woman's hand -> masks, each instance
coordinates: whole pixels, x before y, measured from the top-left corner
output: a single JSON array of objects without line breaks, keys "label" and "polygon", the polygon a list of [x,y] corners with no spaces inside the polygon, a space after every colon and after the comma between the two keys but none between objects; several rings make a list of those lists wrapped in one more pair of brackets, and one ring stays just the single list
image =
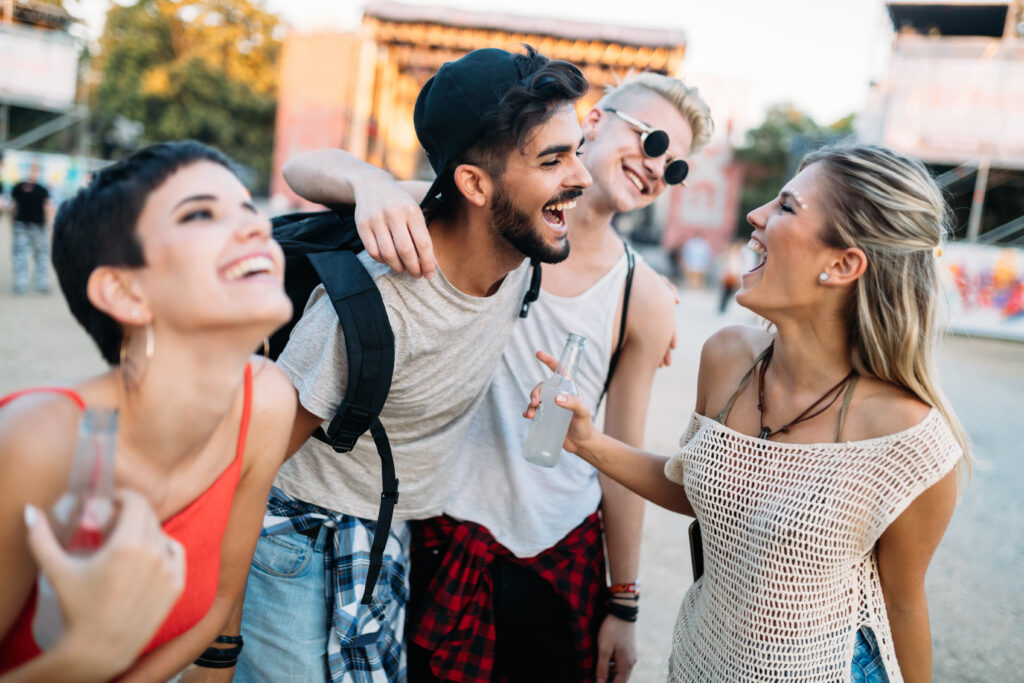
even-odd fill
[{"label": "woman's hand", "polygon": [[[578,396],[573,396],[560,394],[555,397],[556,404],[571,411],[573,415],[563,447],[567,451],[578,454],[585,448],[585,444],[599,433],[594,428],[589,411],[580,400]],[[531,392],[530,403],[522,415],[529,419],[533,419],[541,402],[540,393],[542,384],[538,384]],[[555,358],[539,350],[536,356],[554,372],[559,364]]]},{"label": "woman's hand", "polygon": [[80,672],[94,672],[99,678],[109,678],[127,669],[152,638],[181,594],[185,580],[185,552],[177,541],[164,534],[154,510],[142,494],[129,490],[119,490],[116,497],[121,507],[116,527],[101,549],[89,556],[71,556],[58,543],[45,514],[33,506],[26,506],[25,514],[30,551],[56,593],[64,618],[64,634],[56,646]]}]

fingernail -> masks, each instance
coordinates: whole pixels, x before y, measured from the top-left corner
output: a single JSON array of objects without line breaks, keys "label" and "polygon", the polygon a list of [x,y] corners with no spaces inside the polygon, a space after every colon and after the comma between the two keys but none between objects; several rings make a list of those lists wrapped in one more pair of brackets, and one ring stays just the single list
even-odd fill
[{"label": "fingernail", "polygon": [[37,508],[31,504],[26,504],[24,508],[24,514],[25,524],[28,529],[32,529],[36,521],[38,514]]},{"label": "fingernail", "polygon": [[556,395],[555,397],[555,401],[560,404],[565,404],[568,400],[566,396],[562,395]]}]

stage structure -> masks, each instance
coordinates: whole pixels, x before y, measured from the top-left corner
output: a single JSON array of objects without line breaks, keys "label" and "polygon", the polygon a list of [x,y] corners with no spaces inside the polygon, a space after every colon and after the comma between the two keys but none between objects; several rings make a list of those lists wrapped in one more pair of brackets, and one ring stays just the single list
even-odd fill
[{"label": "stage structure", "polygon": [[[30,0],[0,0],[0,111],[0,147],[10,149],[23,148],[66,127],[84,121],[85,111],[75,101],[81,43],[67,32],[74,21],[60,5]],[[16,138],[10,138],[9,115],[11,106],[52,113],[52,118],[32,130],[19,132]]]},{"label": "stage structure", "polygon": [[953,206],[955,233],[942,258],[950,296],[952,329],[1024,340],[1024,3],[1020,0],[961,0],[949,2],[892,2],[887,5],[894,32],[888,75],[874,89],[872,101],[857,125],[860,138],[886,145],[922,159],[933,168]]},{"label": "stage structure", "polygon": [[681,31],[640,28],[409,5],[380,1],[367,4],[360,35],[318,34],[291,35],[285,40],[282,59],[272,193],[285,203],[300,203],[284,184],[280,169],[286,159],[300,152],[327,147],[342,148],[387,169],[400,178],[430,178],[433,174],[418,144],[412,124],[415,99],[420,88],[440,66],[476,48],[493,47],[521,52],[523,42],[531,45],[550,58],[568,60],[581,67],[592,87],[577,109],[583,115],[602,94],[604,86],[615,83],[631,71],[647,70],[679,76],[687,44]]}]

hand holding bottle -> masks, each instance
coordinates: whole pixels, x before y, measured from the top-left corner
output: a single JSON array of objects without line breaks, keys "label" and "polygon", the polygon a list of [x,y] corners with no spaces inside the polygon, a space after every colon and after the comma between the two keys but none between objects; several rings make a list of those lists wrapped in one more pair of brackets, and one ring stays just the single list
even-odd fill
[{"label": "hand holding bottle", "polygon": [[95,674],[97,679],[107,679],[127,669],[152,638],[181,594],[185,578],[185,554],[180,544],[163,533],[154,510],[140,493],[120,489],[114,497],[120,508],[116,525],[102,547],[94,553],[85,555],[65,551],[57,539],[46,515],[33,506],[26,506],[25,514],[30,551],[55,591],[64,621],[64,631],[54,650],[75,666],[76,672]]},{"label": "hand holding bottle", "polygon": [[[577,395],[557,394],[554,401],[561,407],[571,411],[572,416],[563,446],[565,450],[574,453],[579,453],[581,446],[598,433],[594,428],[589,411]],[[541,391],[544,383],[540,383],[532,390],[530,403],[523,415],[529,419],[533,419],[541,402]],[[543,351],[537,351],[537,358],[554,371],[558,369],[559,361]]]}]

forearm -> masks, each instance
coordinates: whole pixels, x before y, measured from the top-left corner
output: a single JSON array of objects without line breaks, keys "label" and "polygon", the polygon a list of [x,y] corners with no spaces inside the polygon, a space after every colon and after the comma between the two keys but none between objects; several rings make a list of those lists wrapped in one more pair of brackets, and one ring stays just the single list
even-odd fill
[{"label": "forearm", "polygon": [[131,669],[120,679],[123,683],[163,680],[169,679],[184,669],[209,647],[220,633],[234,606],[234,600],[219,594],[204,618],[187,632],[173,639],[139,659]]},{"label": "forearm", "polygon": [[282,170],[285,179],[292,190],[309,201],[325,204],[350,204],[355,202],[360,185],[384,180],[394,182],[392,176],[384,171],[359,159],[350,153],[335,149],[323,149],[299,155],[288,160]]},{"label": "forearm", "polygon": [[891,608],[888,614],[893,643],[903,678],[908,683],[929,683],[932,679],[932,647],[928,609],[926,603],[919,606],[905,609]]},{"label": "forearm", "polygon": [[602,511],[610,577],[613,584],[634,582],[638,578],[640,550],[645,503],[643,499],[620,484],[603,474],[599,474],[602,491]]},{"label": "forearm", "polygon": [[58,683],[86,683],[106,681],[117,675],[120,671],[103,666],[109,662],[94,662],[90,653],[75,650],[77,646],[62,640],[53,650],[44,653],[14,670],[0,676],[0,683],[35,683],[39,681]]},{"label": "forearm", "polygon": [[601,472],[643,498],[672,511],[693,516],[692,509],[687,501],[683,487],[672,482],[664,476],[664,467],[669,458],[640,451],[603,434],[597,433],[591,438],[578,446],[577,454],[595,467]]}]

